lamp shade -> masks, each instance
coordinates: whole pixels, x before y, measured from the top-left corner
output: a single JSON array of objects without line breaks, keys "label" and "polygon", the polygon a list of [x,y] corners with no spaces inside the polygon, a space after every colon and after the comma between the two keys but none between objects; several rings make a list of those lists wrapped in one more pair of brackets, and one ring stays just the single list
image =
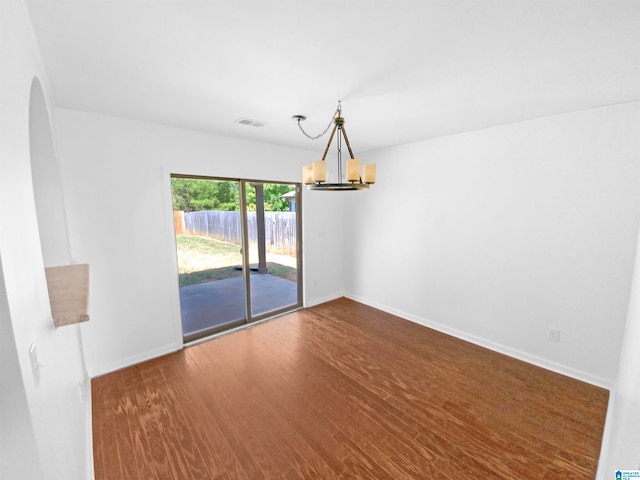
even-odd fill
[{"label": "lamp shade", "polygon": [[347,182],[360,182],[360,163],[358,159],[353,158],[348,160],[347,159],[346,178]]},{"label": "lamp shade", "polygon": [[314,161],[312,165],[313,175],[313,183],[321,183],[326,182],[326,163],[323,161]]},{"label": "lamp shade", "polygon": [[312,164],[308,164],[303,166],[303,182],[305,185],[309,185],[313,183],[313,168]]},{"label": "lamp shade", "polygon": [[363,169],[363,182],[367,184],[371,184],[375,183],[376,177],[376,165],[374,164],[364,164]]}]

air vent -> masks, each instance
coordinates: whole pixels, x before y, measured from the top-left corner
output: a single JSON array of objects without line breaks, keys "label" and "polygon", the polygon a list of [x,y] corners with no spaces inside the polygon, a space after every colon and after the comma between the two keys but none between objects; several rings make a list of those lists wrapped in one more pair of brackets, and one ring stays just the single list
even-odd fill
[{"label": "air vent", "polygon": [[241,119],[236,120],[236,123],[243,125],[245,125],[255,127],[263,127],[267,125],[267,123],[265,122],[254,120],[243,118],[239,118]]}]

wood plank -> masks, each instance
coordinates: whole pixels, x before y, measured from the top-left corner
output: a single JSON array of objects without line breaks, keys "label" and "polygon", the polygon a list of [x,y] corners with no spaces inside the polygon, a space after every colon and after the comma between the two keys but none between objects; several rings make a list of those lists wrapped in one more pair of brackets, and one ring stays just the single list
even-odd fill
[{"label": "wood plank", "polygon": [[151,478],[182,479],[366,478],[494,478],[499,479],[594,478],[609,392],[493,352],[344,298],[276,319],[92,381],[96,480]]},{"label": "wood plank", "polygon": [[114,461],[114,452],[110,449],[105,453],[105,447],[116,437],[116,433],[111,403],[102,401],[109,395],[108,390],[104,389],[98,378],[92,381],[92,408],[93,452],[95,469],[104,473],[105,477],[115,480],[123,480],[119,458],[116,451],[115,457],[117,461]]}]

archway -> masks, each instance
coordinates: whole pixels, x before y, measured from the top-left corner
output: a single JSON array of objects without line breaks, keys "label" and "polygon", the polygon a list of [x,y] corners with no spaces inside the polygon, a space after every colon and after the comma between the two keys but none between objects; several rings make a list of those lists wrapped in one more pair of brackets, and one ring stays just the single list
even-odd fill
[{"label": "archway", "polygon": [[61,176],[55,152],[50,119],[42,86],[38,79],[34,78],[31,88],[31,92],[29,116],[29,132],[32,178],[36,208],[37,220],[44,263],[46,267],[69,264],[71,260]]}]

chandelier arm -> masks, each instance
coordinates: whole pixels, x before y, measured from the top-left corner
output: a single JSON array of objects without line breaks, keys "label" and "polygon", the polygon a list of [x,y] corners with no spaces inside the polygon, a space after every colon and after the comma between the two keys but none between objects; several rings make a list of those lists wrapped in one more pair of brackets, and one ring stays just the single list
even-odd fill
[{"label": "chandelier arm", "polygon": [[326,147],[321,160],[324,162],[331,144],[335,133],[338,126],[336,123],[332,131]]},{"label": "chandelier arm", "polygon": [[349,152],[351,160],[352,159],[356,158],[355,157],[352,151],[344,126],[341,127],[342,134],[343,136]]}]

